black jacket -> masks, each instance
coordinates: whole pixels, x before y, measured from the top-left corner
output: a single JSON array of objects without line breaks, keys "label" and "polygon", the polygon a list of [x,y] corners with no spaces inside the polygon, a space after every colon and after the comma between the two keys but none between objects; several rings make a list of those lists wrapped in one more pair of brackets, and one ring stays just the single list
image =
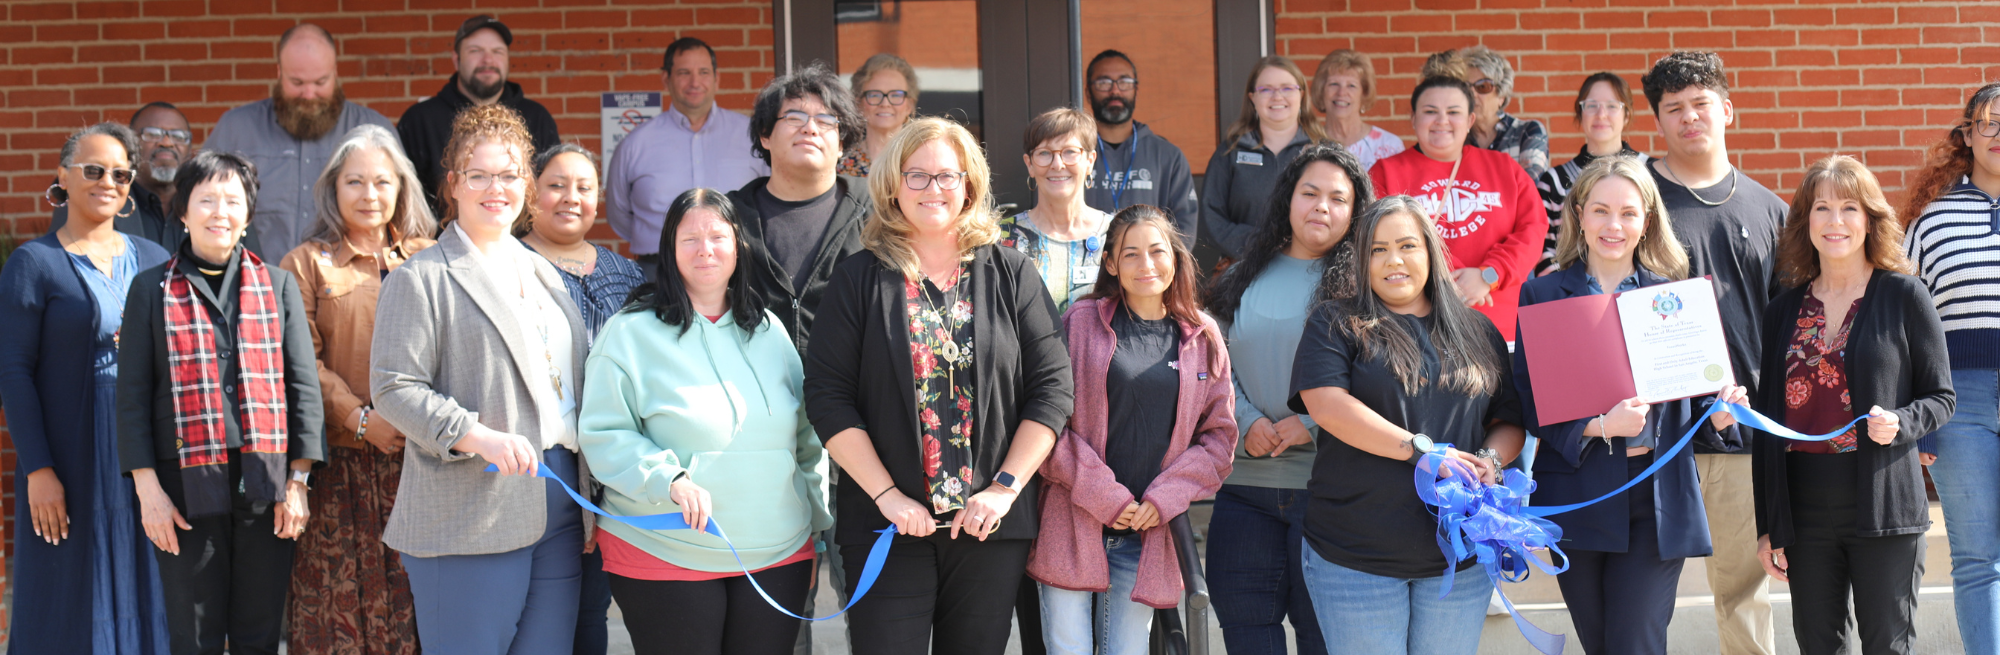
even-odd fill
[{"label": "black jacket", "polygon": [[[1202,229],[1226,256],[1240,260],[1267,218],[1271,196],[1286,167],[1312,142],[1304,129],[1299,129],[1291,142],[1275,153],[1262,144],[1259,133],[1253,132],[1239,137],[1231,147],[1216,150],[1207,164],[1201,196]],[[1367,184],[1366,180],[1355,180],[1353,184]]]},{"label": "black jacket", "polygon": [[[850,427],[864,429],[898,489],[913,500],[929,497],[923,469],[903,275],[867,251],[841,261],[827,286],[824,308],[806,356],[804,389],[808,416],[821,439],[827,441]],[[1055,307],[1032,261],[1014,249],[990,245],[977,248],[969,265],[970,297],[974,305],[975,406],[971,489],[984,489],[1004,462],[1019,422],[1030,419],[1060,433],[1072,410],[1073,394],[1069,359]],[[844,477],[837,486],[837,541],[844,544],[868,544],[889,523],[863,488]],[[1038,533],[1040,477],[1033,476],[994,535],[1003,539],[1032,539]]]},{"label": "black jacket", "polygon": [[802,354],[806,352],[812,326],[828,282],[839,264],[854,254],[864,252],[860,239],[861,228],[872,209],[866,178],[843,177],[835,179],[842,196],[823,234],[810,265],[810,272],[803,288],[793,288],[792,277],[766,247],[764,221],[759,209],[758,194],[768,185],[770,177],[756,178],[742,188],[727,193],[737,212],[747,239],[749,259],[738,264],[746,267],[752,285],[763,293],[766,307],[777,316]]},{"label": "black jacket", "polygon": [[[1898,414],[1901,430],[1889,446],[1880,445],[1867,437],[1864,423],[1857,443],[1858,479],[1865,486],[1857,491],[1857,534],[1860,538],[1923,533],[1930,525],[1926,493],[1916,446],[1917,440],[1943,426],[1954,412],[1955,396],[1942,327],[1932,297],[1916,277],[1878,270],[1872,275],[1848,333],[1846,371],[1854,417],[1864,416],[1876,405]],[[1794,542],[1785,439],[1759,432],[1752,441],[1753,474],[1758,535],[1769,535],[1773,548],[1784,548]],[[1777,422],[1785,423],[1785,360],[1805,291],[1803,287],[1785,290],[1766,307],[1762,324],[1761,389],[1753,401],[1754,409]]]},{"label": "black jacket", "polygon": [[[452,133],[452,124],[458,113],[475,103],[460,91],[455,74],[448,79],[437,94],[416,104],[404,112],[398,121],[397,128],[404,151],[412,163],[434,211],[442,219],[443,207],[437,192],[447,171],[442,161]],[[560,143],[557,125],[551,114],[543,105],[526,97],[518,83],[507,81],[497,102],[519,112],[530,133],[536,153]],[[531,159],[535,153],[523,153]],[[523,176],[532,174],[524,169]]]}]

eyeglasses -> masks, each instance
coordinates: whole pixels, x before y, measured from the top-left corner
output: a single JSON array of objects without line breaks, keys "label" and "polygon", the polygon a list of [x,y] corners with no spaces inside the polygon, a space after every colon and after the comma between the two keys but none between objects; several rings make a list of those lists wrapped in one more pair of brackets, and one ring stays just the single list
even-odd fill
[{"label": "eyeglasses", "polygon": [[1583,102],[1579,105],[1584,113],[1588,114],[1601,112],[1608,113],[1622,113],[1627,105],[1619,102],[1608,102],[1592,100]]},{"label": "eyeglasses", "polygon": [[1072,146],[1063,148],[1057,152],[1046,149],[1039,149],[1031,154],[1031,160],[1034,165],[1040,167],[1047,167],[1053,165],[1058,158],[1064,165],[1073,164],[1080,160],[1086,151],[1081,148]]},{"label": "eyeglasses", "polygon": [[803,129],[810,122],[815,123],[821,131],[835,131],[839,126],[839,120],[836,116],[824,113],[811,115],[799,110],[790,110],[778,116],[781,121],[795,129]]},{"label": "eyeglasses", "polygon": [[1275,87],[1269,86],[1260,86],[1255,88],[1253,92],[1254,95],[1261,98],[1267,98],[1275,95],[1279,95],[1285,97],[1297,97],[1303,88],[1295,85],[1284,85]]},{"label": "eyeglasses", "polygon": [[1091,88],[1099,92],[1109,92],[1114,86],[1120,91],[1131,91],[1135,89],[1138,82],[1135,78],[1127,76],[1119,78],[1102,77],[1091,81]]},{"label": "eyeglasses", "polygon": [[165,138],[170,137],[177,142],[185,144],[191,140],[191,132],[187,130],[171,130],[155,127],[147,127],[140,130],[140,138],[147,143],[152,143],[160,141]]},{"label": "eyeglasses", "polygon": [[118,185],[128,185],[134,180],[134,170],[127,168],[109,168],[96,164],[69,164],[64,167],[79,169],[86,180],[94,182],[99,181],[104,177],[107,171],[111,174],[113,182]]},{"label": "eyeglasses", "polygon": [[484,191],[490,188],[497,182],[504,188],[513,188],[522,184],[526,179],[514,171],[510,171],[494,174],[477,170],[466,170],[459,173],[468,189],[475,191]]},{"label": "eyeglasses", "polygon": [[1500,84],[1494,80],[1488,79],[1481,79],[1470,84],[1476,92],[1483,95],[1488,95],[1497,93],[1500,88]]},{"label": "eyeglasses", "polygon": [[1961,127],[1971,128],[1971,131],[1983,137],[1992,138],[2000,135],[2000,121],[1988,120],[1977,120],[1964,123]]},{"label": "eyeglasses", "polygon": [[921,191],[927,189],[935,179],[938,190],[953,190],[961,187],[968,172],[943,172],[935,174],[920,172],[906,172],[902,173],[907,189],[914,191]]},{"label": "eyeglasses", "polygon": [[882,106],[886,100],[888,105],[899,106],[905,104],[909,94],[904,90],[884,91],[867,91],[862,94],[863,99],[868,105]]}]

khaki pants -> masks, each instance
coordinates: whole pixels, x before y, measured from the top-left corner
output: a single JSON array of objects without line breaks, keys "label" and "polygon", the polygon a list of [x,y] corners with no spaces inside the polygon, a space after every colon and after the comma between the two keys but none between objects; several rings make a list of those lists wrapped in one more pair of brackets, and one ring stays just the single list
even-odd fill
[{"label": "khaki pants", "polygon": [[1770,655],[1776,652],[1773,618],[1769,594],[1769,580],[1757,558],[1757,535],[1754,515],[1751,458],[1748,454],[1696,454],[1704,504],[1714,547],[1714,554],[1704,560],[1709,585],[1715,598],[1715,610],[1722,655]]}]

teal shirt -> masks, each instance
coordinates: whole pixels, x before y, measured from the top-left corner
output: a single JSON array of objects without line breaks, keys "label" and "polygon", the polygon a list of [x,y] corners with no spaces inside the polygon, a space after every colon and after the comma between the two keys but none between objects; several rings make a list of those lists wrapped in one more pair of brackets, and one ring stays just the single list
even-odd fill
[{"label": "teal shirt", "polygon": [[[1236,391],[1235,416],[1243,438],[1239,439],[1233,471],[1224,484],[1287,489],[1305,489],[1310,478],[1317,449],[1315,442],[1293,447],[1274,457],[1251,457],[1245,450],[1250,426],[1260,417],[1276,422],[1295,415],[1286,405],[1291,393],[1292,368],[1322,267],[1317,261],[1300,260],[1280,253],[1246,289],[1228,331],[1228,347]],[[1313,419],[1308,415],[1298,415],[1304,426],[1320,437]]]},{"label": "teal shirt", "polygon": [[[714,516],[751,570],[774,564],[799,550],[813,534],[833,525],[825,505],[825,451],[808,421],[802,402],[803,365],[791,340],[774,315],[768,312],[755,335],[747,337],[728,313],[715,323],[697,316],[684,335],[649,312],[621,312],[605,324],[587,361],[579,424],[579,442],[594,478],[605,487],[603,507],[612,514],[630,516],[680,512],[669,487],[683,473],[710,493]],[[691,530],[651,531],[607,520],[597,526],[668,563],[693,570],[723,572],[741,570],[721,538]]]}]

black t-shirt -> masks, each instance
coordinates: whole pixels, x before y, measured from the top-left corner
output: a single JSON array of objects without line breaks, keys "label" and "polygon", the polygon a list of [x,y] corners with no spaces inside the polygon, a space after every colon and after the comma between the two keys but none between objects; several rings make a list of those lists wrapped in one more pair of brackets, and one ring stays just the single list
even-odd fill
[{"label": "black t-shirt", "polygon": [[[1414,491],[1414,465],[1364,452],[1337,438],[1322,438],[1310,481],[1305,533],[1310,546],[1328,562],[1373,575],[1408,579],[1441,576],[1446,563],[1435,538],[1438,522]],[[1363,358],[1358,344],[1342,327],[1344,313],[1338,304],[1327,303],[1315,308],[1304,328],[1293,373],[1291,409],[1305,414],[1301,390],[1340,386],[1383,418],[1405,429],[1470,452],[1484,446],[1489,422],[1520,424],[1521,415],[1504,340],[1489,321],[1477,321],[1502,373],[1492,394],[1473,396],[1427,384],[1415,397],[1408,394],[1382,357]],[[1434,319],[1392,314],[1410,330],[1423,353],[1423,380],[1436,380],[1440,373],[1439,359],[1428,335]],[[1461,570],[1474,564],[1467,560]]]},{"label": "black t-shirt", "polygon": [[1118,481],[1136,498],[1141,497],[1159,472],[1172,437],[1179,389],[1179,374],[1176,368],[1180,331],[1178,324],[1171,316],[1156,320],[1140,319],[1122,306],[1113,317],[1112,327],[1117,337],[1117,347],[1107,372],[1106,389],[1108,405],[1105,459]]},{"label": "black t-shirt", "polygon": [[764,242],[768,250],[789,275],[794,289],[803,288],[809,273],[810,264],[817,253],[823,234],[831,223],[840,198],[840,185],[836,184],[826,192],[817,197],[797,202],[785,201],[771,194],[766,186],[757,192],[758,210],[764,221]]}]

